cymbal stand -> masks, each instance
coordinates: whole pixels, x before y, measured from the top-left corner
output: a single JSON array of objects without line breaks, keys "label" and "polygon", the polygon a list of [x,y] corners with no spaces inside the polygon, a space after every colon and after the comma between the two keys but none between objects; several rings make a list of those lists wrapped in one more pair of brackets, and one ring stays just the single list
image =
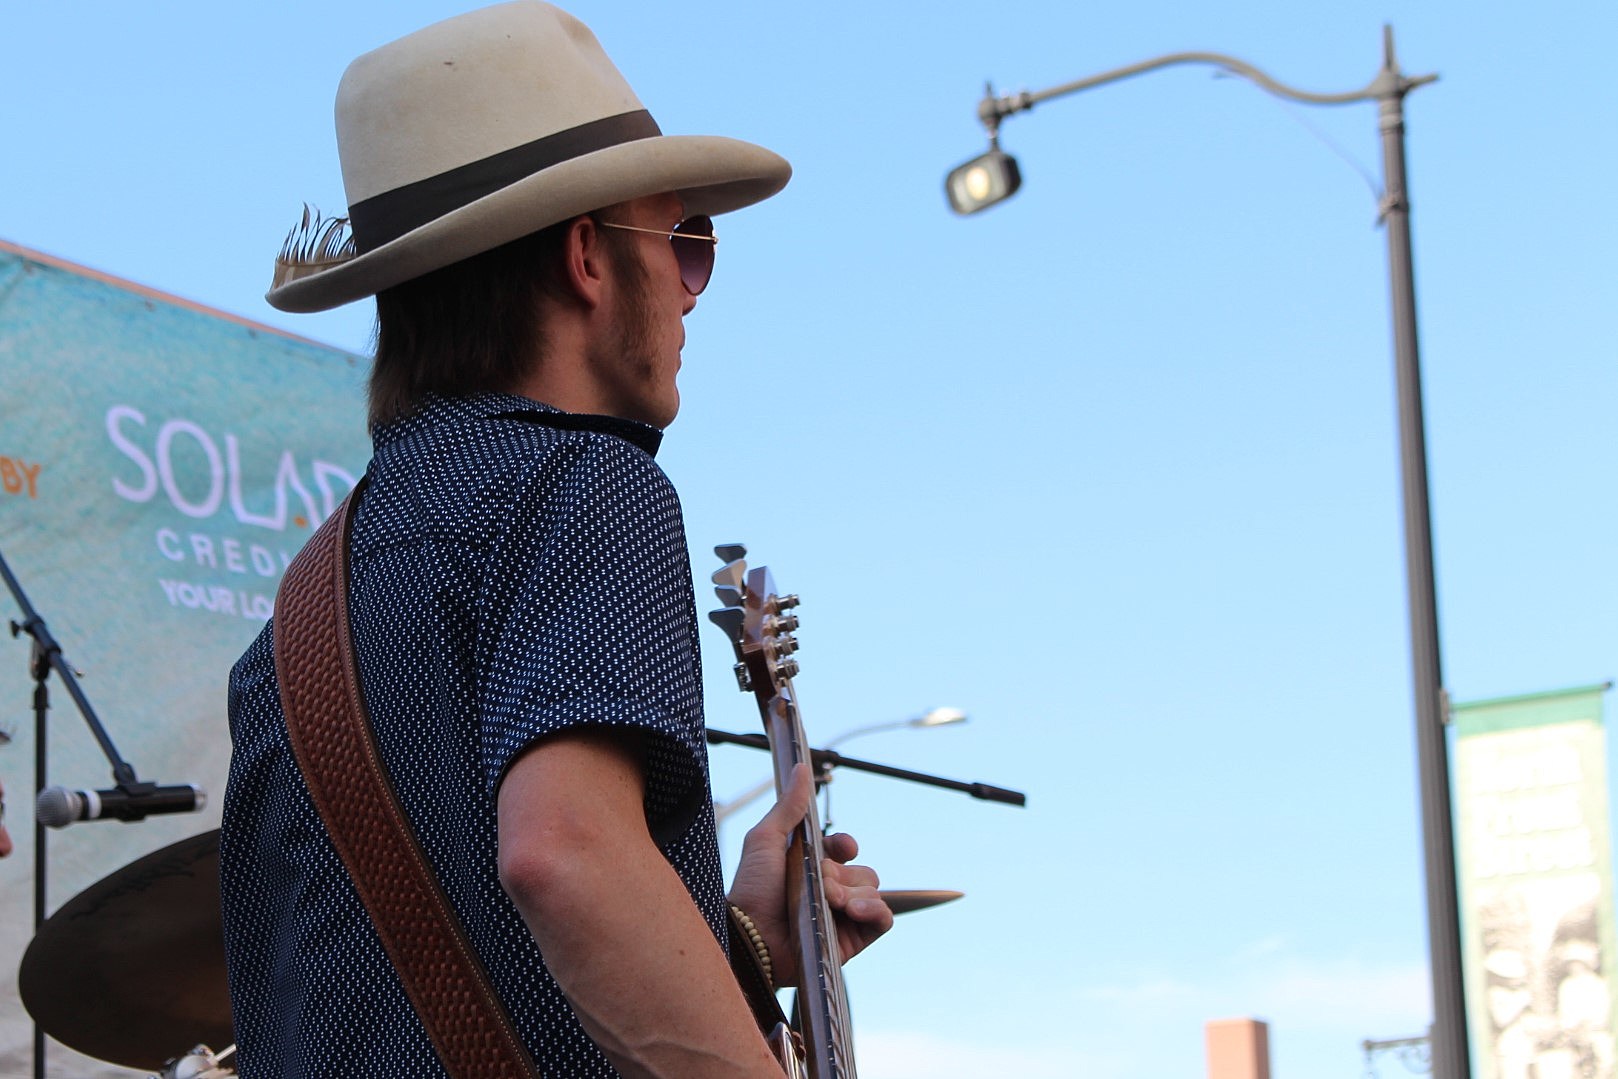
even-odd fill
[{"label": "cymbal stand", "polygon": [[[53,669],[57,672],[111,765],[114,782],[120,788],[135,794],[154,785],[139,780],[133,767],[121,757],[80,687],[74,672],[45,623],[31,604],[1,553],[0,572],[24,616],[22,621],[11,620],[9,624],[13,639],[25,633],[31,638],[29,673],[34,685],[32,704],[35,720],[35,798],[45,790],[47,771],[47,716],[49,709],[48,677]],[[34,822],[34,930],[37,935],[45,920],[47,894],[46,833],[36,811]],[[33,1079],[44,1079],[45,1063],[44,1032],[36,1021],[33,1027]]]}]

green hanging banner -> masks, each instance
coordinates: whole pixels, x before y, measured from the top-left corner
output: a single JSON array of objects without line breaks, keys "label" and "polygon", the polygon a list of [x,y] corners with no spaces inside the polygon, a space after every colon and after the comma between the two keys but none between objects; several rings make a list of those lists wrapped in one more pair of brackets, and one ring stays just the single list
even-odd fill
[{"label": "green hanging banner", "polygon": [[1454,705],[1457,851],[1469,1029],[1474,1073],[1480,1079],[1613,1079],[1615,1017],[1613,896],[1603,704],[1606,685]]}]

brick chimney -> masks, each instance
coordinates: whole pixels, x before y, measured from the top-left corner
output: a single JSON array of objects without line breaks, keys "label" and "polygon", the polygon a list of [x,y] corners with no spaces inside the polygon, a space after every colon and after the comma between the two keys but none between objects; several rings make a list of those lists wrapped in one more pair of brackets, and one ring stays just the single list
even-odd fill
[{"label": "brick chimney", "polygon": [[1271,1079],[1267,1025],[1264,1021],[1247,1018],[1208,1021],[1205,1025],[1205,1036],[1208,1079]]}]

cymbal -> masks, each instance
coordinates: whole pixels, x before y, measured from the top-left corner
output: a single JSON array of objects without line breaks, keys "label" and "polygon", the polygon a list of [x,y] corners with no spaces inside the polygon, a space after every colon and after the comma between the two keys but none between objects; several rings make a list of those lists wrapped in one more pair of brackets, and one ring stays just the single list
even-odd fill
[{"label": "cymbal", "polygon": [[17,986],[28,1013],[56,1040],[93,1058],[152,1072],[200,1042],[220,1048],[234,1042],[225,965],[219,883],[219,833],[216,829],[157,850],[104,878],[64,904],[44,924],[23,955]]},{"label": "cymbal", "polygon": [[880,889],[879,894],[895,914],[907,913],[955,900],[964,897],[964,892],[949,890],[904,890]]}]

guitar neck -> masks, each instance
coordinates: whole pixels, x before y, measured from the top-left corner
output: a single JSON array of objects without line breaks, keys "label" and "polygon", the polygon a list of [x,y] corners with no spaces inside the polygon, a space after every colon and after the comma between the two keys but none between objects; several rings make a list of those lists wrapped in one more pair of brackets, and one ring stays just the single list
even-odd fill
[{"label": "guitar neck", "polygon": [[[856,1079],[846,989],[842,975],[840,949],[835,921],[825,897],[823,876],[824,852],[817,805],[812,798],[806,817],[794,828],[787,855],[787,882],[794,948],[801,979],[797,996],[799,1029],[804,1048],[804,1063],[810,1079]],[[770,701],[760,703],[772,755],[778,793],[789,782],[794,768],[800,763],[810,763],[810,751],[789,683]]]},{"label": "guitar neck", "polygon": [[[778,595],[767,568],[746,569],[744,547],[726,544],[715,549],[725,564],[712,578],[723,607],[708,617],[728,635],[738,655],[736,670],[742,690],[754,693],[770,745],[777,794],[786,788],[798,764],[813,765],[791,681],[799,666],[795,660],[797,615],[787,613],[798,604],[797,597]],[[793,829],[787,857],[788,912],[800,985],[796,995],[802,1071],[811,1079],[855,1079],[851,1026],[835,919],[825,897],[823,836],[815,799],[811,797],[807,814]]]}]

